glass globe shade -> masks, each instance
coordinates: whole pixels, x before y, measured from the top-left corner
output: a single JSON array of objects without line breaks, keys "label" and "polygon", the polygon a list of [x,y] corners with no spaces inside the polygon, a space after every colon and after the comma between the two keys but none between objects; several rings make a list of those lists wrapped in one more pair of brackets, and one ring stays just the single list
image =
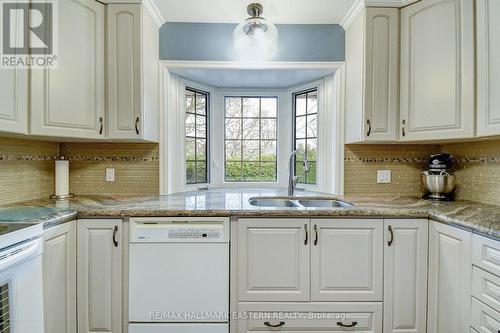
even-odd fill
[{"label": "glass globe shade", "polygon": [[233,32],[233,42],[236,55],[238,59],[248,61],[264,61],[272,59],[276,55],[279,41],[279,35],[276,26],[260,17],[254,17],[246,20],[238,25]]}]

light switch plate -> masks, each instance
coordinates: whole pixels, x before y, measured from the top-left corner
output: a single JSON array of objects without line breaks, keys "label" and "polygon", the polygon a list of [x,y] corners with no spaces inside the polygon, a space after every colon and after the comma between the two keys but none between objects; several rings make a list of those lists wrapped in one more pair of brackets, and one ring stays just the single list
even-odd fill
[{"label": "light switch plate", "polygon": [[114,182],[115,180],[115,169],[113,168],[106,168],[106,181],[109,182]]},{"label": "light switch plate", "polygon": [[391,170],[378,170],[377,173],[377,183],[391,183]]}]

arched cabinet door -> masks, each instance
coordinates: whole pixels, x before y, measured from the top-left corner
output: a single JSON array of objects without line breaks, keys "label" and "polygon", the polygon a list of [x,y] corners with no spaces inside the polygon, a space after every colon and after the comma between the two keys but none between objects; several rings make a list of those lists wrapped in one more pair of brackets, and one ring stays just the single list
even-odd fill
[{"label": "arched cabinet door", "polygon": [[474,72],[474,0],[423,0],[401,9],[401,67],[399,137],[401,141],[452,139],[474,138],[475,133]]},{"label": "arched cabinet door", "polygon": [[105,137],[105,126],[104,122],[105,100],[105,5],[93,0],[66,0],[58,2],[58,67],[53,69],[48,68],[33,70],[31,74],[31,134],[36,135],[59,137],[90,138],[99,139]]}]

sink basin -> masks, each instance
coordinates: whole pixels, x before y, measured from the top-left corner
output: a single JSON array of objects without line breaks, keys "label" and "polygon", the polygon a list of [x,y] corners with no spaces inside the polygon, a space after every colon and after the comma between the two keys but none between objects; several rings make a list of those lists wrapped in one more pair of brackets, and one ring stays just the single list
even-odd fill
[{"label": "sink basin", "polygon": [[250,198],[249,201],[250,205],[254,206],[265,207],[299,207],[299,205],[294,201],[289,199],[277,198]]},{"label": "sink basin", "polygon": [[347,208],[354,207],[354,205],[350,203],[341,200],[330,198],[315,198],[293,197],[282,198],[276,197],[257,197],[249,199],[249,204],[253,206],[264,207],[284,207],[307,208]]},{"label": "sink basin", "polygon": [[305,207],[331,208],[339,207],[340,208],[347,208],[354,207],[354,205],[350,203],[341,200],[335,199],[303,199],[298,201],[299,204]]}]

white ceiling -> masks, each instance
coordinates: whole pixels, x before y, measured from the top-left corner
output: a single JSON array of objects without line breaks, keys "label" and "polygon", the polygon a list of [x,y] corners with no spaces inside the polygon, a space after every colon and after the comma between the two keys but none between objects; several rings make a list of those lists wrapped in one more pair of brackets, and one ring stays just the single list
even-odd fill
[{"label": "white ceiling", "polygon": [[225,69],[170,69],[170,72],[186,79],[213,87],[222,88],[270,88],[281,89],[288,88],[319,79],[334,73],[334,70],[247,70]]},{"label": "white ceiling", "polygon": [[[256,0],[264,6],[264,12],[262,16],[270,20],[274,23],[289,24],[339,24],[356,0]],[[152,0],[156,5],[167,22],[198,22],[221,23],[238,23],[247,18],[246,8],[248,4],[255,1],[249,0]]]}]

